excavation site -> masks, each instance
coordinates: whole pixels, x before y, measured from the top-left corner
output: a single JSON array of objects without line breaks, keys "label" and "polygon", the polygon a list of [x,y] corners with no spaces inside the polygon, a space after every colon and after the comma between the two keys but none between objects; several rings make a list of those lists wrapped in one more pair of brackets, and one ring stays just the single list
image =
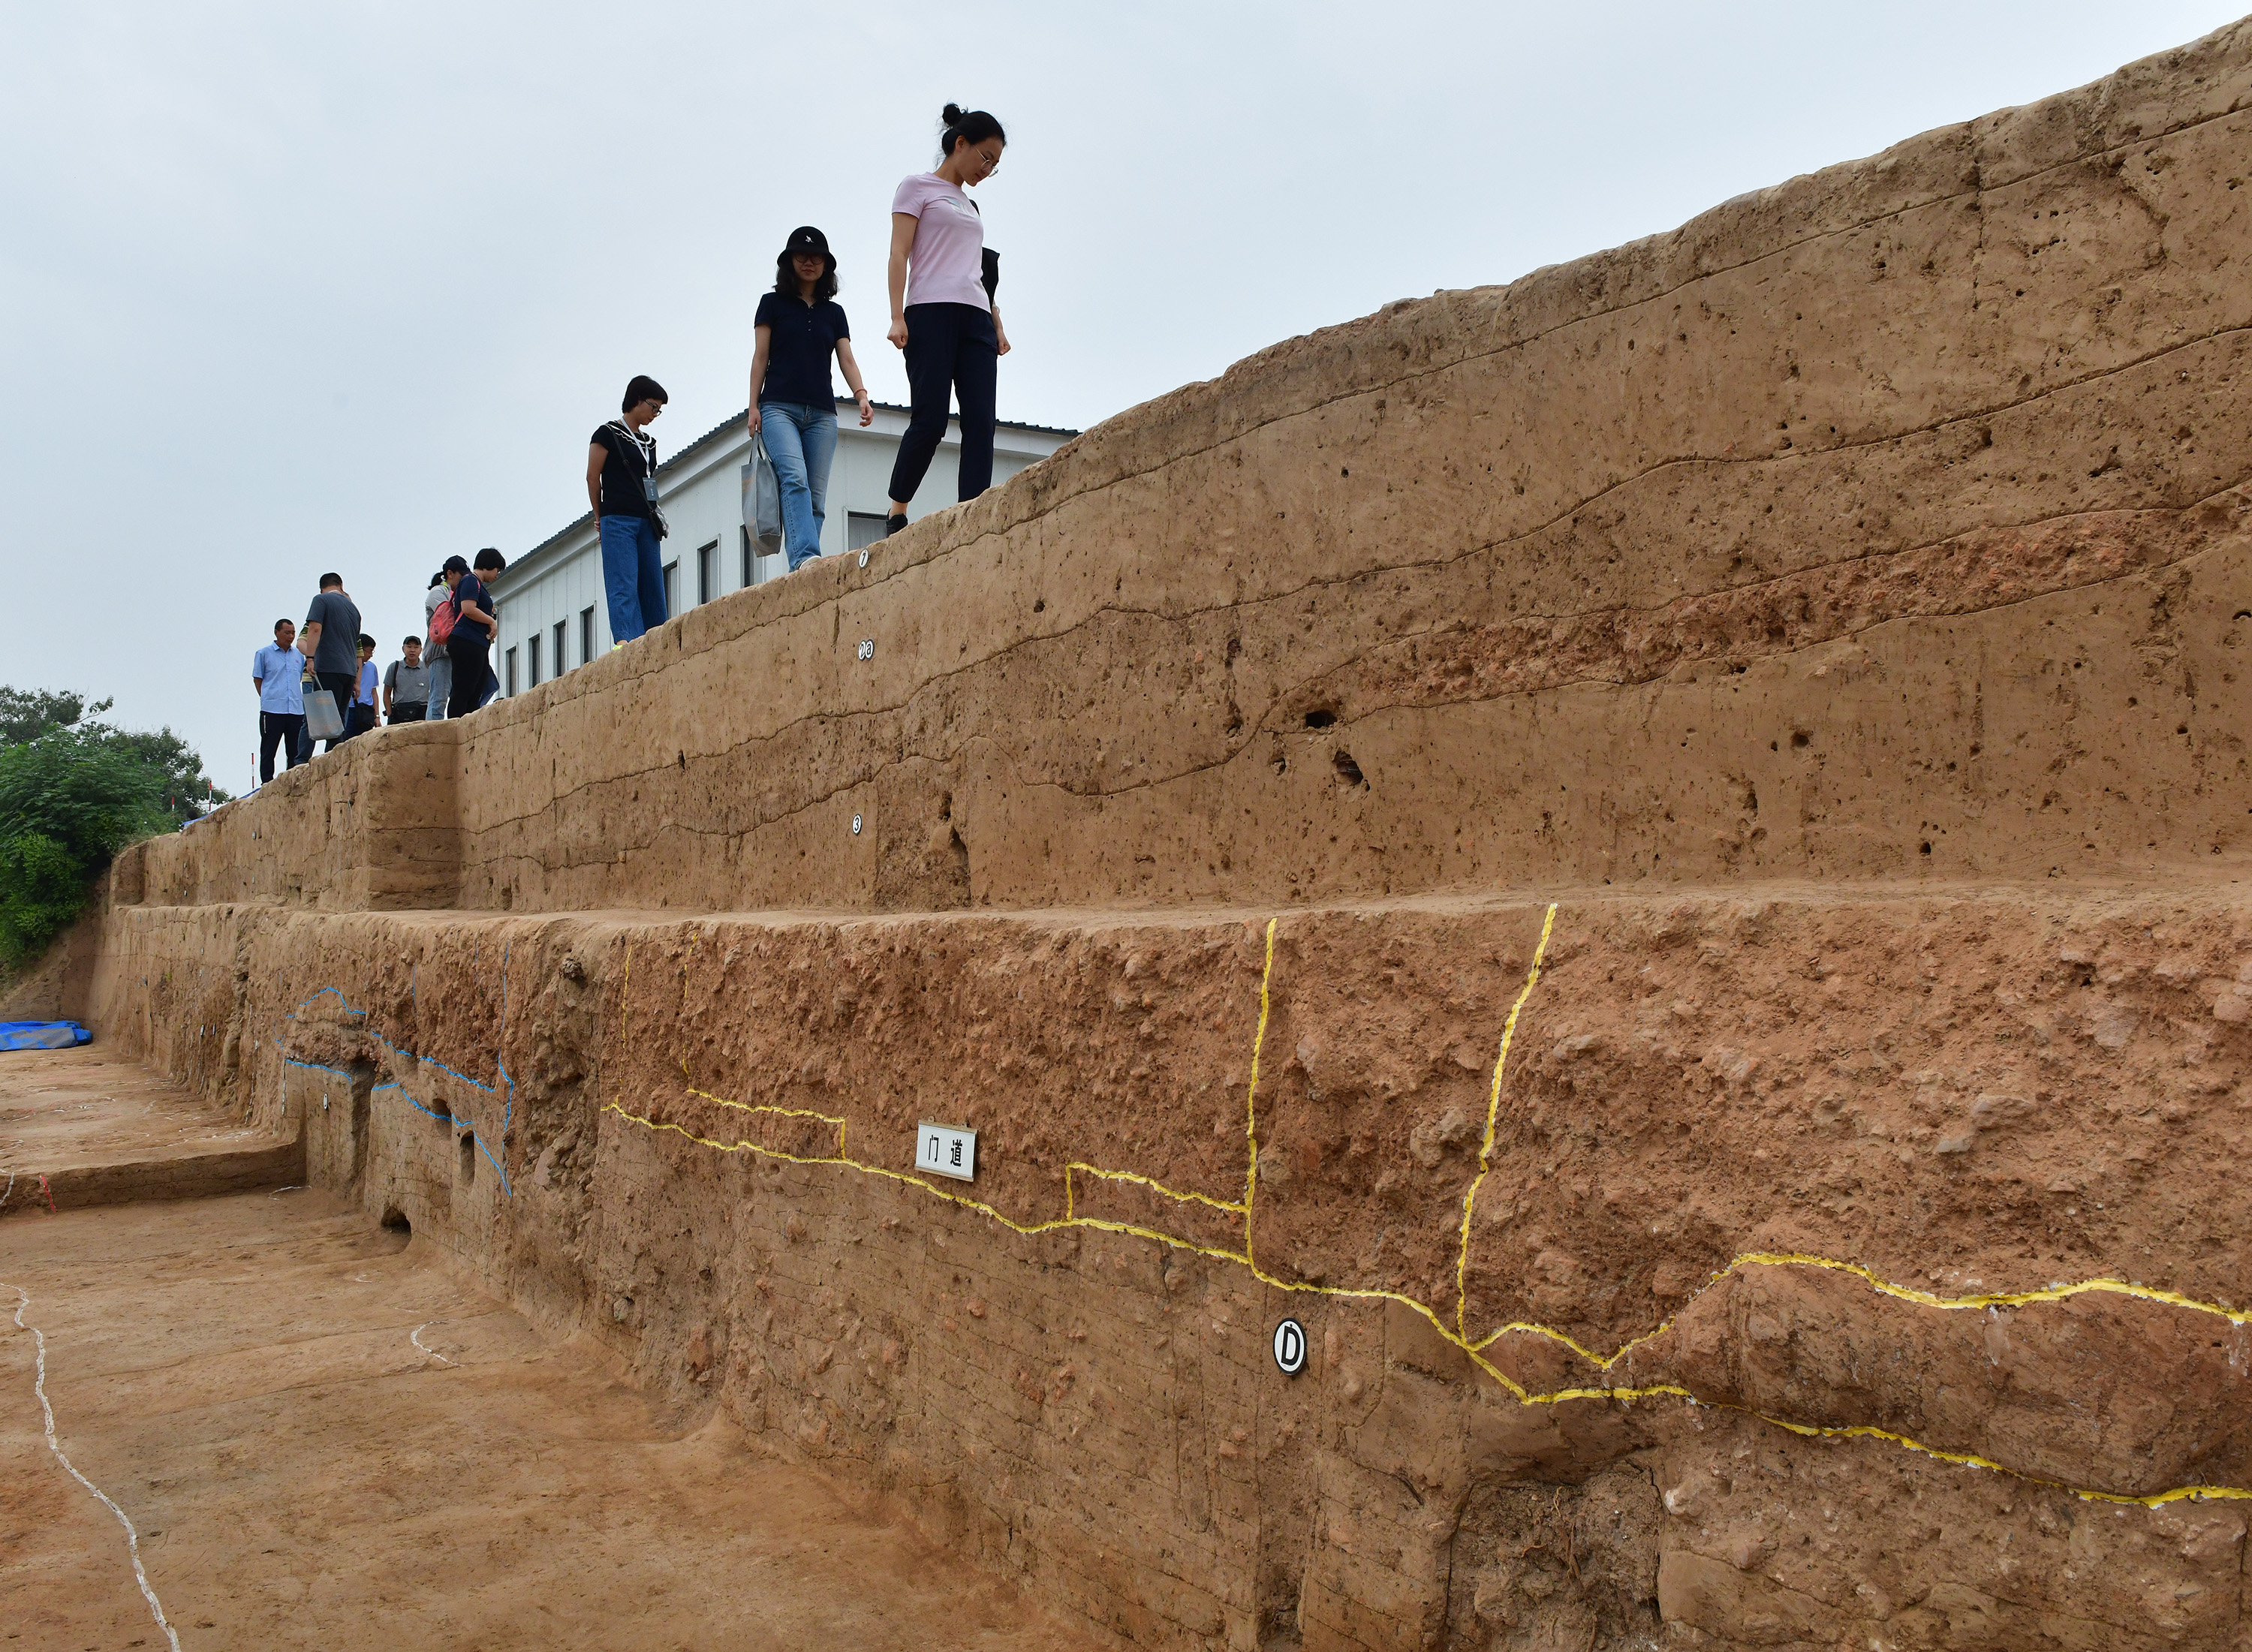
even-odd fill
[{"label": "excavation site", "polygon": [[15,1579],[3,1646],[1611,1651],[1630,1649],[2238,1649],[2252,1645],[2244,1583],[2252,1435],[2252,23],[2067,91],[1726,202],[1668,234],[1296,337],[1102,425],[980,498],[719,601],[469,718],[383,729],[115,861],[94,912],[0,1011],[82,1019],[87,1047],[0,1055],[0,1529]]}]

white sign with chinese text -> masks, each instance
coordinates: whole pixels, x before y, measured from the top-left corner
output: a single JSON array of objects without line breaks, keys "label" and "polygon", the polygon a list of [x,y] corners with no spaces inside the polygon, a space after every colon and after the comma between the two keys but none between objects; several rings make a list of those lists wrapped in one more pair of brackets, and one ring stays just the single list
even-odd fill
[{"label": "white sign with chinese text", "polygon": [[918,1170],[965,1181],[974,1180],[977,1135],[976,1130],[926,1122],[918,1125],[916,1163]]}]

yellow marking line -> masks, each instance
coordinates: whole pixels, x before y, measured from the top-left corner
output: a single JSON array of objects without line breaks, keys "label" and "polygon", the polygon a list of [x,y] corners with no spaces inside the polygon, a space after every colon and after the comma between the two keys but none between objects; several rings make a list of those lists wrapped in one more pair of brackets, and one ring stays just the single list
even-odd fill
[{"label": "yellow marking line", "polygon": [[630,1113],[615,1101],[600,1108],[650,1130],[676,1134],[699,1145],[723,1152],[747,1152],[800,1165],[841,1167],[912,1186],[962,1207],[985,1215],[1019,1235],[1033,1236],[1071,1228],[1083,1228],[1143,1238],[1221,1260],[1245,1262],[1244,1255],[1137,1225],[1088,1217],[1058,1218],[1029,1224],[1015,1221],[986,1203],[940,1188],[919,1177],[842,1156],[797,1156],[746,1140],[726,1142],[699,1135],[678,1125]]},{"label": "yellow marking line", "polygon": [[[1268,1021],[1276,919],[1268,920],[1258,1027],[1246,1101],[1249,1167],[1242,1205],[1174,1190],[1146,1177],[1072,1162],[1066,1169],[1067,1215],[1035,1223],[1018,1222],[982,1201],[948,1190],[917,1176],[850,1158],[842,1153],[843,1121],[807,1110],[753,1106],[691,1089],[691,1094],[741,1110],[810,1117],[839,1125],[839,1152],[830,1156],[793,1155],[749,1142],[723,1142],[606,1102],[601,1109],[653,1132],[669,1132],[717,1152],[747,1152],[793,1163],[850,1169],[907,1185],[990,1218],[1016,1233],[1031,1237],[1076,1227],[1132,1237],[1246,1267],[1256,1281],[1276,1290],[1359,1301],[1395,1302],[1411,1309],[1521,1404],[1531,1406],[1666,1398],[1739,1413],[1807,1438],[1879,1440],[1943,1462],[1983,1469],[2096,1503],[2153,1509],[2189,1499],[2252,1500],[2252,1488],[2192,1484],[2140,1496],[2094,1490],[2017,1470],[1978,1454],[1950,1451],[1871,1425],[1825,1426],[1800,1423],[1737,1405],[1704,1400],[1679,1384],[1570,1387],[1535,1393],[1489,1360],[1483,1350],[1513,1330],[1536,1335],[1568,1348],[1602,1371],[1671,1328],[1672,1317],[1603,1358],[1553,1327],[1513,1321],[1473,1343],[1459,1329],[1471,1206],[1493,1147],[1501,1075],[1519,1015],[1540,975],[1557,908],[1549,906],[1533,965],[1507,1018],[1490,1093],[1489,1116],[1478,1175],[1465,1197],[1456,1325],[1450,1327],[1430,1305],[1398,1291],[1320,1285],[1275,1277],[1256,1264],[1249,1240],[1257,1158],[1255,1097],[1259,1060]],[[1921,1305],[1950,1310],[2060,1301],[2088,1292],[2115,1294],[2213,1315],[2241,1325],[2252,1322],[2252,1315],[2168,1290],[2106,1278],[2053,1285],[2031,1291],[1950,1297],[1887,1281],[1863,1265],[1798,1253],[1748,1253],[1711,1278],[1699,1294],[1746,1265],[1809,1266],[1855,1274],[1884,1295]],[[1071,1213],[1073,1170],[1143,1185],[1181,1202],[1197,1202],[1245,1217],[1245,1249],[1239,1253],[1155,1229]],[[623,1042],[624,998],[621,995],[621,1036]]]},{"label": "yellow marking line", "polygon": [[[1865,1265],[1808,1253],[1755,1252],[1739,1254],[1683,1302],[1683,1310],[1696,1298],[1749,1266],[1806,1267],[1847,1274],[1861,1279],[1879,1294],[1914,1304],[1949,1311],[2057,1302],[2089,1294],[2115,1295],[2213,1315],[2241,1327],[2252,1322],[2252,1312],[2194,1298],[2182,1292],[2107,1277],[2055,1283],[2032,1290],[1949,1296],[1888,1281]],[[1636,1349],[1665,1334],[1678,1322],[1681,1309],[1653,1329],[1629,1340],[1608,1357],[1594,1352],[1567,1334],[1541,1324],[1519,1321],[1503,1325],[1470,1345],[1474,1351],[1482,1350],[1512,1332],[1537,1336],[1567,1348],[1605,1371]]]},{"label": "yellow marking line", "polygon": [[1238,1203],[1221,1201],[1199,1192],[1178,1190],[1140,1173],[1105,1169],[1075,1160],[1066,1165],[1067,1217],[1073,1214],[1074,1204],[1072,1172],[1082,1172],[1102,1179],[1139,1184],[1177,1202],[1201,1204],[1215,1210],[1234,1214],[1248,1214],[1247,1205]]},{"label": "yellow marking line", "polygon": [[1470,1246],[1472,1216],[1476,1197],[1489,1170],[1498,1122],[1498,1112],[1505,1064],[1522,1010],[1540,979],[1557,910],[1556,903],[1548,905],[1536,952],[1525,982],[1505,1020],[1491,1085],[1488,1112],[1477,1173],[1464,1194],[1456,1268],[1457,1298],[1455,1339],[1468,1347],[1465,1324],[1467,1260]]},{"label": "yellow marking line", "polygon": [[1245,1252],[1248,1258],[1252,1253],[1252,1207],[1255,1198],[1258,1153],[1256,1129],[1255,1097],[1264,1037],[1268,1024],[1270,1006],[1269,994],[1278,918],[1270,918],[1265,934],[1265,960],[1260,990],[1260,1010],[1247,1090],[1247,1133],[1248,1159],[1245,1197],[1243,1202]]},{"label": "yellow marking line", "polygon": [[763,1114],[813,1120],[835,1126],[838,1132],[835,1151],[839,1154],[843,1153],[847,1121],[842,1117],[823,1114],[814,1110],[766,1104],[749,1104],[704,1091],[694,1086],[690,1077],[685,1057],[681,1064],[688,1093],[716,1105],[750,1114]]}]

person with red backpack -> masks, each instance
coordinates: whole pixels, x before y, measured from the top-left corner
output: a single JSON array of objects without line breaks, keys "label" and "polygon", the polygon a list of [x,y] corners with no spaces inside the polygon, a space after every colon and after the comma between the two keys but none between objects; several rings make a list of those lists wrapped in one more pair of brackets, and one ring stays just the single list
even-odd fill
[{"label": "person with red backpack", "polygon": [[437,614],[451,599],[446,574],[441,571],[433,574],[425,597],[426,623],[423,655],[430,674],[427,716],[431,720],[445,717],[451,684],[451,662],[436,634]]},{"label": "person with red backpack", "polygon": [[447,715],[451,718],[465,717],[485,701],[490,676],[489,649],[497,630],[497,608],[484,582],[485,576],[497,574],[505,567],[505,559],[496,548],[479,551],[475,572],[460,555],[448,558],[443,571],[451,595],[433,617],[433,642],[442,643],[453,667]]}]

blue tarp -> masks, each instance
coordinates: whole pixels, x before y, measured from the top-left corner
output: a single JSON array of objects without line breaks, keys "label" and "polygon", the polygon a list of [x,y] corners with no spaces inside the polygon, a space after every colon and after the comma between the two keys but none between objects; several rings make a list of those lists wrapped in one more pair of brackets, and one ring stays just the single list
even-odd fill
[{"label": "blue tarp", "polygon": [[0,1022],[0,1052],[71,1047],[90,1042],[92,1034],[81,1024],[67,1021]]}]

